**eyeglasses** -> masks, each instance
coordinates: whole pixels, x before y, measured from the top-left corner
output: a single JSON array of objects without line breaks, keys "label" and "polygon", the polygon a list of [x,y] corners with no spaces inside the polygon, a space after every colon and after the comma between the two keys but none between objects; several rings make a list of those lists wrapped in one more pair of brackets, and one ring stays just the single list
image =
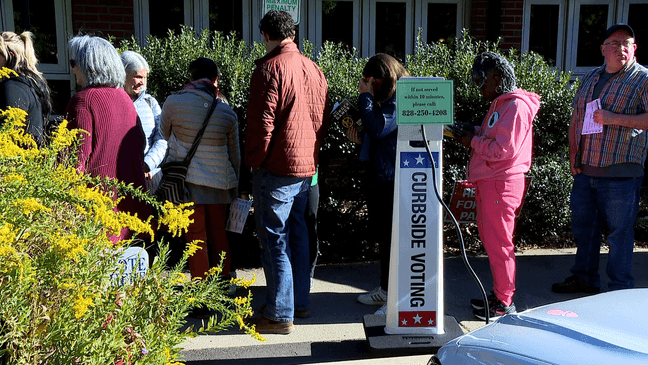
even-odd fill
[{"label": "eyeglasses", "polygon": [[630,40],[628,40],[621,42],[615,40],[607,43],[605,43],[602,45],[609,46],[615,48],[624,47],[622,48],[628,49],[635,43]]}]

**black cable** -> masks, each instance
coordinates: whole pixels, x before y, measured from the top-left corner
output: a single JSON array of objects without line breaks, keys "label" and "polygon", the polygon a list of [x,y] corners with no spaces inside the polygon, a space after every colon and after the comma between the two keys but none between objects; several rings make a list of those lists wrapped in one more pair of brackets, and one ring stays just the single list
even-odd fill
[{"label": "black cable", "polygon": [[425,147],[432,164],[432,170],[434,190],[438,200],[451,218],[460,240],[461,255],[465,265],[480,289],[485,306],[485,320],[487,325],[490,319],[489,314],[490,309],[486,292],[482,284],[477,275],[469,263],[466,252],[465,245],[459,224],[449,208],[445,203],[439,193],[436,182],[436,166],[431,152],[428,143],[425,131],[425,126],[421,124],[421,129]]}]

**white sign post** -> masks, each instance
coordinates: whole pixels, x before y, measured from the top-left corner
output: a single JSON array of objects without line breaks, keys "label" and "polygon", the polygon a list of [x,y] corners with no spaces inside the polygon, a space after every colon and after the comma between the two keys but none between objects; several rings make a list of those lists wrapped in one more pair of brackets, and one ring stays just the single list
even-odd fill
[{"label": "white sign post", "polygon": [[[452,82],[436,78],[408,78],[400,78],[397,84],[397,103],[398,125],[394,201],[387,310],[383,317],[384,333],[381,337],[376,330],[379,315],[365,315],[365,332],[373,349],[404,347],[439,348],[448,341],[464,333],[453,318],[444,316],[443,255],[443,227],[442,204],[438,201],[435,190],[442,196],[442,153],[443,125],[453,123],[453,93]],[[432,159],[426,148],[427,143]]]},{"label": "white sign post", "polygon": [[265,14],[271,10],[285,11],[290,14],[295,22],[297,26],[300,22],[300,8],[301,0],[264,0],[263,5],[263,14]]}]

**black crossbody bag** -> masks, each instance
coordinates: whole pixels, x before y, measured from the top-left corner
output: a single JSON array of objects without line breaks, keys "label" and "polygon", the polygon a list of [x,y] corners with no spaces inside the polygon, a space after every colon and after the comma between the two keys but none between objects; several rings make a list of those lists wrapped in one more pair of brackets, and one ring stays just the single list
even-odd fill
[{"label": "black crossbody bag", "polygon": [[185,203],[185,183],[190,162],[197,150],[201,139],[217,103],[217,99],[215,97],[201,127],[196,136],[190,149],[185,157],[182,161],[171,161],[160,164],[160,168],[162,173],[162,178],[158,187],[154,195],[162,202],[169,201],[175,204]]}]

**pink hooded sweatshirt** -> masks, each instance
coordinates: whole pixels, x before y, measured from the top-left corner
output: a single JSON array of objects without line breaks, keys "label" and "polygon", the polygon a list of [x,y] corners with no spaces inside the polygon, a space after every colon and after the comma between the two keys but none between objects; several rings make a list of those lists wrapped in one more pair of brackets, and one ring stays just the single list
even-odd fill
[{"label": "pink hooded sweatshirt", "polygon": [[468,171],[468,181],[473,182],[484,179],[497,180],[504,180],[518,176],[522,176],[529,171],[531,165],[532,151],[532,124],[540,106],[540,96],[519,88],[512,92],[501,95],[492,102],[488,112],[481,126],[475,128],[475,135],[471,141],[472,151]]}]

